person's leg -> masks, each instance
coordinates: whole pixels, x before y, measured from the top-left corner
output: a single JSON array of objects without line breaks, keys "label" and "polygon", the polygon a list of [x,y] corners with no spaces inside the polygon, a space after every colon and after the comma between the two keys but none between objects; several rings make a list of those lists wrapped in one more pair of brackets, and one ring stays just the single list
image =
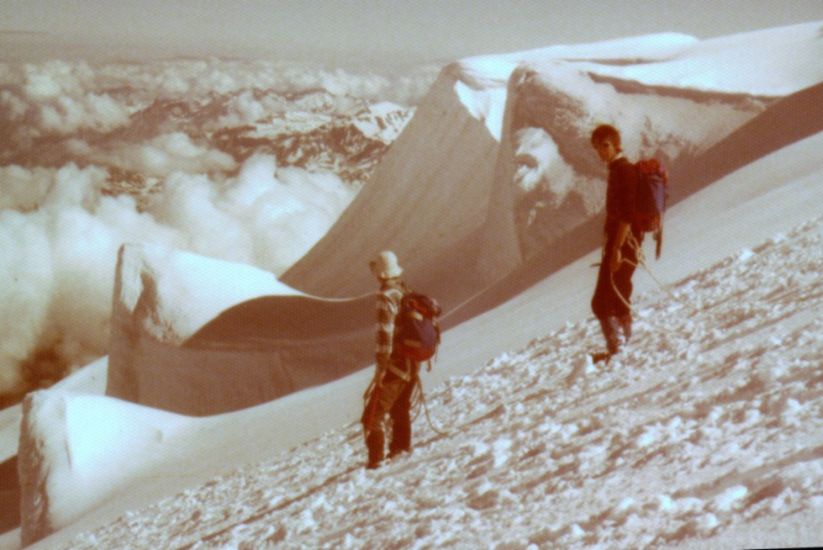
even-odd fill
[{"label": "person's leg", "polygon": [[617,299],[613,306],[622,335],[623,343],[628,343],[632,334],[632,310],[625,302],[631,303],[633,288],[632,278],[637,266],[638,258],[637,247],[641,246],[643,238],[642,234],[640,235],[632,235],[634,240],[632,243],[632,238],[628,239],[621,250],[621,254],[625,261],[614,275],[615,286],[624,299],[615,296]]},{"label": "person's leg", "polygon": [[374,389],[367,405],[363,417],[364,430],[368,455],[368,461],[367,468],[376,468],[384,458],[385,448],[384,422],[386,414],[391,411],[396,400],[403,388],[404,381],[390,375],[387,375],[379,386]]},{"label": "person's leg", "polygon": [[384,451],[385,445],[383,429],[376,429],[366,433],[366,445],[368,455],[366,469],[373,469],[378,467],[384,458]]},{"label": "person's leg", "polygon": [[614,275],[614,280],[615,286],[620,295],[615,294],[615,301],[613,305],[613,310],[615,313],[615,323],[619,332],[618,338],[621,339],[622,344],[626,344],[630,340],[632,331],[632,310],[630,306],[633,289],[632,276],[635,268],[629,264],[624,263],[621,267]]},{"label": "person's leg", "polygon": [[619,352],[620,344],[619,329],[619,325],[616,317],[610,315],[609,317],[598,319],[606,342],[607,350],[610,355],[613,355]]},{"label": "person's leg", "polygon": [[601,261],[601,264],[599,268],[597,281],[594,294],[592,298],[591,305],[593,313],[598,320],[607,346],[608,354],[613,354],[617,352],[619,347],[618,334],[617,330],[618,326],[614,316],[615,305],[616,299],[611,280],[611,275],[608,266],[610,259],[609,254],[605,254]]},{"label": "person's leg", "polygon": [[591,308],[596,318],[600,319],[607,317],[611,314],[610,307],[612,301],[610,296],[613,292],[609,281],[608,258],[606,254],[602,259],[598,270],[598,274],[594,292],[591,301]]},{"label": "person's leg", "polygon": [[407,383],[398,396],[390,411],[390,416],[392,420],[392,438],[389,447],[389,459],[400,453],[411,451],[411,403],[416,384],[416,380],[414,379]]}]

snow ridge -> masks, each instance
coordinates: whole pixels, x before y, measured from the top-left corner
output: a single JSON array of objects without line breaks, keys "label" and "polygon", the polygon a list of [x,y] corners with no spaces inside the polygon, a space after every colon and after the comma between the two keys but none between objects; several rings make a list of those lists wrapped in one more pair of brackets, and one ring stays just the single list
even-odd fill
[{"label": "snow ridge", "polygon": [[814,519],[823,511],[823,378],[819,375],[823,350],[823,280],[819,277],[823,239],[823,217],[737,254],[668,287],[637,297],[635,337],[630,350],[607,366],[592,365],[583,352],[599,346],[598,328],[590,321],[571,323],[515,352],[504,353],[471,375],[451,379],[426,395],[432,424],[450,433],[441,436],[420,415],[415,422],[415,451],[373,472],[364,471],[362,435],[357,424],[336,430],[259,465],[245,467],[138,511],[128,513],[110,525],[74,538],[64,548],[174,547],[179,548],[256,548],[274,544],[279,548],[433,547],[564,548],[690,547],[805,545],[820,541]]}]

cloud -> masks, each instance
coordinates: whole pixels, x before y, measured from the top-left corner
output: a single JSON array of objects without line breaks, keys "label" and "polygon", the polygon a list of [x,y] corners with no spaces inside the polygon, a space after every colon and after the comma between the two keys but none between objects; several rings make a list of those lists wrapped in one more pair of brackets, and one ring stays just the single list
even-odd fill
[{"label": "cloud", "polygon": [[0,196],[0,210],[11,210],[28,211],[34,209],[41,203],[53,181],[53,170],[38,168],[29,170],[13,165],[5,167],[0,166],[0,188],[2,192]]},{"label": "cloud", "polygon": [[[109,173],[96,165],[83,168],[71,164],[59,169],[0,167],[0,245],[4,252],[0,261],[0,388],[0,393],[16,388],[23,377],[22,365],[39,353],[48,352],[63,368],[72,369],[106,353],[117,249],[123,242],[148,242],[189,250],[213,257],[253,264],[280,275],[326,232],[355,194],[334,174],[314,174],[301,169],[278,169],[274,157],[258,154],[245,161],[236,177],[225,178],[175,171],[162,180],[159,191],[142,212],[131,195],[106,195]],[[184,137],[170,135],[163,146],[165,154],[175,153],[176,158],[196,158],[203,152]]]},{"label": "cloud", "polygon": [[236,163],[230,155],[193,142],[189,136],[181,131],[159,135],[145,143],[120,143],[109,151],[101,148],[89,149],[89,157],[96,162],[111,164],[148,176],[165,176],[177,171],[189,173],[227,172],[236,169]]},{"label": "cloud", "polygon": [[17,388],[25,376],[23,365],[34,366],[45,357],[59,369],[70,369],[106,352],[109,314],[117,248],[124,242],[149,242],[188,250],[223,259],[249,263],[280,274],[294,263],[323,235],[355,195],[335,174],[313,173],[300,168],[278,167],[273,156],[253,155],[244,162],[210,145],[210,135],[219,130],[264,121],[271,123],[288,111],[321,112],[328,117],[362,107],[364,103],[387,100],[410,106],[421,98],[440,69],[436,65],[394,77],[334,70],[303,63],[208,59],[134,63],[91,64],[81,61],[48,61],[37,63],[0,63],[0,124],[5,138],[0,146],[0,275],[0,393]]},{"label": "cloud", "polygon": [[216,183],[203,176],[190,176],[177,172],[167,180],[163,190],[153,200],[147,210],[165,225],[178,231],[188,250],[219,258],[253,264],[280,274],[309,249],[328,229],[354,196],[353,192],[334,174],[316,174],[295,168],[277,170],[275,157],[255,154],[244,163],[238,175],[221,183]]},{"label": "cloud", "polygon": [[0,247],[4,251],[0,258],[0,333],[2,339],[0,346],[0,392],[15,390],[22,382],[21,364],[35,349],[48,318],[49,298],[52,292],[53,268],[49,240],[42,220],[36,216],[0,209]]},{"label": "cloud", "polygon": [[256,99],[251,91],[245,91],[230,99],[228,107],[228,114],[218,119],[216,127],[227,127],[247,125],[271,116],[272,110]]}]

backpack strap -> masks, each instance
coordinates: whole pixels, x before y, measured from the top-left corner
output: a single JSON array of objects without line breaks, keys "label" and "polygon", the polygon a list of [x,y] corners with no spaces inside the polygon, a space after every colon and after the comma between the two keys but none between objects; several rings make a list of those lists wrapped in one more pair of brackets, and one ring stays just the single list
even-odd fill
[{"label": "backpack strap", "polygon": [[411,382],[414,376],[413,370],[414,365],[411,359],[406,358],[405,360],[406,372],[396,367],[393,363],[389,363],[386,368],[386,369],[394,374],[398,377],[407,382]]},{"label": "backpack strap", "polygon": [[661,227],[654,233],[654,237],[656,245],[655,250],[655,259],[659,259],[661,255],[663,238],[663,228],[661,224]]}]

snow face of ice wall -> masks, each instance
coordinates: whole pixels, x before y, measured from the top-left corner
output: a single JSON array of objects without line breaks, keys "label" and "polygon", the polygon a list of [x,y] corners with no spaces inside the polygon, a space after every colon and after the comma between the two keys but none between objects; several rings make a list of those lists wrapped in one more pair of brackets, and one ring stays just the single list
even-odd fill
[{"label": "snow face of ice wall", "polygon": [[[376,284],[368,269],[368,261],[379,251],[387,248],[396,251],[409,283],[441,298],[446,307],[458,301],[468,287],[465,278],[471,274],[471,262],[478,245],[475,237],[485,218],[499,144],[494,127],[501,90],[505,90],[505,78],[478,82],[466,79],[457,63],[445,67],[404,130],[381,161],[371,179],[336,223],[312,250],[282,276],[284,282],[311,294],[330,297],[349,297],[374,290]],[[459,282],[459,288],[448,288],[447,280]]]},{"label": "snow face of ice wall", "polygon": [[[602,210],[605,170],[588,143],[591,130],[600,123],[611,123],[621,130],[624,151],[630,160],[654,155],[669,168],[673,203],[718,178],[721,171],[711,167],[716,177],[706,177],[706,152],[787,97],[796,96],[794,113],[781,107],[770,128],[765,123],[746,129],[750,143],[733,152],[725,146],[726,165],[739,164],[753,156],[747,147],[762,154],[791,134],[797,139],[815,132],[819,118],[810,99],[823,74],[811,59],[819,59],[823,43],[818,22],[701,41],[663,35],[636,38],[611,51],[611,55],[598,57],[591,51],[537,51],[521,55],[522,63],[511,73],[490,217],[514,217],[522,258],[528,260],[552,248],[569,246],[571,240],[580,250],[597,246],[598,231],[592,218]],[[489,223],[484,241],[490,249],[510,248],[511,236],[497,230],[501,223]],[[513,263],[487,262],[491,270],[504,271]],[[513,212],[494,210],[500,204],[508,205]],[[593,236],[587,242],[576,242],[586,235]]]},{"label": "snow face of ice wall", "polygon": [[[512,74],[509,91],[490,217],[512,217],[522,258],[527,259],[549,247],[576,227],[594,218],[603,208],[606,169],[597,158],[589,142],[590,132],[600,123],[611,123],[621,130],[624,149],[630,160],[654,155],[671,169],[677,162],[688,164],[699,151],[703,151],[764,110],[767,102],[746,96],[670,89],[664,91],[651,86],[600,77],[595,64],[552,60],[521,66]],[[487,231],[486,238],[493,248],[509,245],[512,238],[498,231]],[[499,211],[495,207],[508,202],[511,212]],[[490,223],[489,228],[499,228],[501,223]],[[584,245],[596,247],[596,239]]]},{"label": "snow face of ice wall", "polygon": [[67,525],[102,502],[103,498],[127,483],[144,468],[150,468],[164,441],[190,419],[168,413],[144,408],[101,396],[78,394],[56,390],[44,390],[30,393],[24,402],[19,451],[19,466],[21,490],[21,538],[24,545],[30,544]]},{"label": "snow face of ice wall", "polygon": [[306,387],[324,383],[369,365],[373,358],[373,324],[374,296],[368,295],[348,300],[322,300],[303,294],[277,281],[272,274],[247,265],[215,260],[180,251],[142,245],[127,245],[120,250],[113,302],[106,395],[145,405],[189,415],[211,415],[253,406]]},{"label": "snow face of ice wall", "polygon": [[[654,35],[609,44],[556,47],[512,54],[470,57],[445,67],[412,119],[382,161],[371,180],[322,240],[283,276],[285,281],[310,293],[325,296],[349,296],[366,291],[374,284],[365,266],[375,252],[388,248],[396,251],[412,284],[438,296],[448,309],[501,277],[583,224],[592,224],[593,240],[574,244],[582,251],[598,244],[593,219],[602,211],[605,170],[590,147],[589,134],[598,123],[613,123],[623,132],[625,153],[633,160],[640,156],[656,156],[669,165],[688,161],[760,113],[776,96],[760,97],[723,88],[690,88],[665,77],[666,71],[684,70],[668,62],[675,58],[689,59],[701,42],[679,35]],[[712,49],[699,53],[707,63],[711,62]],[[706,67],[693,63],[695,75]]]}]

